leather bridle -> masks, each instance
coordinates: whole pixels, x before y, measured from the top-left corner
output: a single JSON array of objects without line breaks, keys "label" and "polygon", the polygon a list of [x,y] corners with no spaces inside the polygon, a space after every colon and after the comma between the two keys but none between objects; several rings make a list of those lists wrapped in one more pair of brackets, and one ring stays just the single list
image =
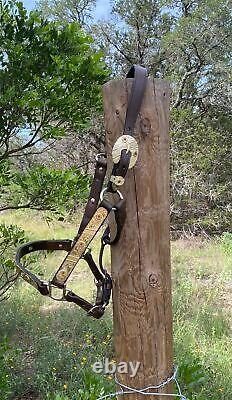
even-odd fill
[{"label": "leather bridle", "polygon": [[[135,125],[141,106],[145,91],[147,79],[147,69],[137,65],[132,67],[127,75],[127,78],[134,78],[128,104],[123,132],[116,142],[112,151],[113,167],[106,189],[102,189],[107,168],[107,160],[105,154],[99,154],[96,158],[96,164],[94,177],[89,196],[80,226],[76,236],[73,240],[44,240],[29,242],[19,248],[16,255],[16,264],[23,279],[35,287],[42,295],[51,297],[55,300],[66,301],[75,303],[83,309],[90,315],[97,319],[101,317],[104,313],[105,308],[108,304],[110,299],[112,287],[112,281],[110,276],[103,266],[103,252],[106,245],[113,245],[119,240],[121,231],[125,220],[125,202],[121,194],[118,189],[124,182],[127,171],[135,165],[138,155],[138,144],[133,136]],[[42,250],[57,251],[66,251],[67,255],[53,276],[49,281],[44,281],[26,268],[22,261],[22,257],[33,252]],[[97,288],[97,294],[95,303],[93,304],[75,294],[66,287],[67,281],[80,259],[84,259],[87,263],[94,276]],[[99,254],[99,268],[95,262],[88,247],[91,242],[105,222],[110,213],[115,213],[116,231],[114,237],[111,237],[109,225],[105,230],[101,239],[101,248]],[[55,297],[54,293],[58,289],[62,292],[58,299]],[[116,194],[110,197],[117,197],[117,200],[109,199],[109,192]]]}]

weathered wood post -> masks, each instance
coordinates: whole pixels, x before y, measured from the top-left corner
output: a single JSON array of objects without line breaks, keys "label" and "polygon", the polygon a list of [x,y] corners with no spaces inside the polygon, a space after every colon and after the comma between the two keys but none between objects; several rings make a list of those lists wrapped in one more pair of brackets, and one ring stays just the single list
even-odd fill
[{"label": "weathered wood post", "polygon": [[[137,374],[133,379],[128,374],[118,374],[120,382],[127,384],[131,387],[142,388],[149,385],[156,385],[172,375],[173,363],[171,277],[170,267],[169,180],[169,85],[161,80],[149,78],[139,117],[136,126],[136,137],[139,147],[139,155],[137,163],[134,169],[128,171],[125,184],[122,191],[126,200],[126,220],[120,241],[117,245],[112,246],[113,307],[114,317],[114,333],[117,362],[142,362]],[[133,79],[117,80],[110,81],[103,86],[107,152],[110,158],[112,147],[117,139],[122,133],[127,104]],[[123,400],[155,400],[163,400],[162,396],[145,396],[139,394],[123,396]],[[172,393],[172,384],[168,384],[164,389],[160,389],[160,393]],[[167,400],[174,398],[167,396]]]}]

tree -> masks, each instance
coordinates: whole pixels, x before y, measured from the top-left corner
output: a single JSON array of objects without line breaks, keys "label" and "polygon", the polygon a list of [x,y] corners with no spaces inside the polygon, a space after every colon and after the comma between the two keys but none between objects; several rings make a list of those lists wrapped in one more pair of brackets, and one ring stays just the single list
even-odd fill
[{"label": "tree", "polygon": [[[12,209],[29,208],[39,210],[51,210],[57,213],[68,211],[85,197],[89,182],[89,176],[81,173],[77,167],[69,169],[55,167],[49,168],[34,161],[33,156],[43,153],[71,130],[74,135],[88,126],[93,112],[98,113],[101,109],[100,88],[108,74],[102,61],[102,54],[93,50],[93,39],[81,30],[77,22],[65,24],[61,28],[59,23],[48,21],[37,12],[28,14],[21,3],[0,0],[0,168],[0,212]],[[4,298],[18,276],[13,259],[16,247],[26,239],[24,233],[17,226],[0,225],[0,301]]]},{"label": "tree", "polygon": [[89,21],[91,21],[93,9],[96,4],[96,0],[40,0],[37,4],[38,9],[41,10],[44,16],[51,19],[60,22],[58,23],[77,22],[82,26],[86,26]]},{"label": "tree", "polygon": [[[65,166],[72,166],[76,164],[83,165],[86,172],[92,172],[92,160],[95,159],[94,154],[104,151],[104,127],[102,117],[93,112],[91,119],[91,123],[89,128],[83,129],[81,134],[77,136],[70,130],[66,136],[61,140],[56,142],[53,147],[43,154],[43,159],[47,165],[53,165],[55,160],[59,159]],[[91,33],[91,24],[93,20],[94,10],[96,4],[95,0],[44,0],[40,0],[37,2],[37,6],[45,18],[56,21],[61,25],[76,21],[82,26],[85,31]],[[96,43],[92,42],[94,47],[98,47]],[[72,152],[70,152],[70,147],[74,148]]]},{"label": "tree", "polygon": [[232,144],[231,125],[231,101],[229,87],[231,79],[231,67],[230,63],[232,18],[229,1],[219,0],[175,0],[163,1],[147,0],[142,2],[138,0],[115,0],[111,19],[94,27],[96,40],[106,56],[106,61],[116,76],[124,74],[132,63],[139,63],[146,66],[152,76],[169,79],[172,90],[171,132],[172,136],[172,220],[174,229],[184,229],[190,227],[192,231],[198,232],[204,229],[210,232],[218,232],[229,228],[230,193],[231,181],[227,171],[231,169],[230,149]]},{"label": "tree", "polygon": [[[204,229],[210,232],[219,232],[228,229],[230,204],[231,180],[228,172],[231,168],[231,101],[229,88],[231,80],[231,64],[230,60],[232,19],[229,0],[146,0],[142,2],[138,0],[115,0],[112,4],[112,14],[107,21],[90,25],[95,38],[95,45],[104,52],[106,62],[114,76],[124,76],[131,64],[138,63],[146,66],[151,74],[157,78],[164,78],[170,81],[172,90],[171,109],[172,163],[172,215],[173,227],[178,230],[189,229],[196,233]],[[50,16],[53,17],[56,9],[55,5],[50,11]]]},{"label": "tree", "polygon": [[10,2],[1,2],[0,29],[0,89],[1,93],[0,106],[0,161],[12,157],[23,156],[32,150],[38,152],[45,149],[49,141],[63,137],[67,131],[71,129],[76,132],[85,126],[93,109],[97,112],[101,107],[99,87],[106,79],[107,73],[101,60],[102,54],[92,50],[92,38],[84,33],[76,23],[67,24],[61,30],[55,22],[48,22],[36,12],[32,12],[28,15],[20,2],[15,6]]}]

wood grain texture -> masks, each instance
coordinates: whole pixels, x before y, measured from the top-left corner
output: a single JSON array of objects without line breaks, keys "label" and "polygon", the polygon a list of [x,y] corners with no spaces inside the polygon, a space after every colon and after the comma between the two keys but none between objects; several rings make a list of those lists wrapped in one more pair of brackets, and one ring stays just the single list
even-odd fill
[{"label": "wood grain texture", "polygon": [[[150,385],[156,385],[172,375],[173,361],[172,318],[170,253],[170,224],[169,217],[170,213],[169,186],[169,85],[163,81],[149,78],[144,99],[136,126],[135,136],[139,145],[139,154],[137,163],[133,170],[129,170],[122,191],[126,200],[126,221],[119,244],[112,246],[111,254],[112,260],[114,326],[115,345],[118,362],[142,362],[135,379],[123,373],[119,377],[120,381],[133,387],[141,388]],[[107,154],[110,158],[113,145],[118,137],[122,134],[127,104],[132,84],[132,78],[120,81],[111,81],[103,86]],[[144,400],[145,396],[140,395],[127,395],[122,398],[128,400]],[[162,396],[146,396],[147,400],[163,400]],[[159,393],[172,393],[172,384]],[[164,397],[169,400],[173,397]]]}]

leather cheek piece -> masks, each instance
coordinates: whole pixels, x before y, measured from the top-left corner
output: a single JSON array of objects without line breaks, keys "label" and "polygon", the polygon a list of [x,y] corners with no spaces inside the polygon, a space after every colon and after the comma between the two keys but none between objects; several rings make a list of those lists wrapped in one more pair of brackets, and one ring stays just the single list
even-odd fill
[{"label": "leather cheek piece", "polygon": [[82,220],[79,228],[78,233],[74,241],[78,239],[78,238],[84,230],[88,223],[91,219],[95,212],[98,207],[99,200],[100,198],[100,194],[102,190],[104,179],[106,174],[107,166],[107,160],[104,158],[99,158],[96,163],[94,176],[90,191],[89,197],[87,202]]}]

